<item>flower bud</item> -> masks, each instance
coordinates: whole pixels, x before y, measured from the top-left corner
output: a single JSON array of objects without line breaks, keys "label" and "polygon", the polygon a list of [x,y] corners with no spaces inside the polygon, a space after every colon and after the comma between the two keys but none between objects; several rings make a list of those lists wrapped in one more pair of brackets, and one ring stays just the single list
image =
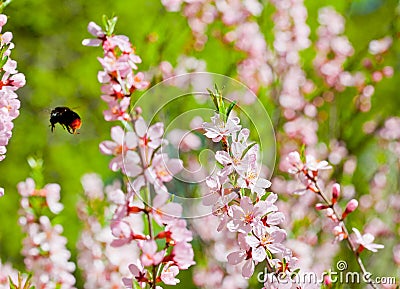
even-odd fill
[{"label": "flower bud", "polygon": [[355,199],[351,199],[353,200],[350,200],[346,206],[345,212],[343,213],[342,218],[343,219],[350,213],[354,211],[358,206],[358,201]]},{"label": "flower bud", "polygon": [[339,199],[340,191],[340,185],[336,183],[335,183],[332,188],[332,204],[333,204],[337,203],[338,197]]},{"label": "flower bud", "polygon": [[140,107],[136,107],[135,109],[135,113],[139,116],[142,114],[142,108]]},{"label": "flower bud", "polygon": [[328,275],[324,275],[324,284],[330,286],[328,285],[332,285],[332,280],[330,276]]},{"label": "flower bud", "polygon": [[329,208],[329,206],[321,203],[317,203],[315,206],[315,209],[318,210],[324,210],[328,208]]}]

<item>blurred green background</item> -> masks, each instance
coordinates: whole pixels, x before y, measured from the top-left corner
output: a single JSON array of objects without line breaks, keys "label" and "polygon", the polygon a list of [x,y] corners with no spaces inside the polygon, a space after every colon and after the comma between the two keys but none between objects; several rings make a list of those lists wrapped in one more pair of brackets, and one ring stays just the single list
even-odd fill
[{"label": "blurred green background", "polygon": [[[101,48],[83,47],[80,42],[85,38],[92,38],[87,31],[87,23],[92,20],[101,25],[102,15],[119,16],[115,34],[125,34],[129,37],[143,61],[138,70],[144,71],[159,64],[163,60],[169,60],[174,66],[181,53],[206,60],[208,71],[235,77],[235,65],[244,55],[211,36],[203,51],[195,51],[191,48],[192,38],[186,19],[179,13],[168,13],[158,0],[145,1],[123,0],[106,1],[80,0],[52,1],[48,0],[15,0],[3,11],[9,18],[4,30],[13,32],[15,47],[10,56],[18,62],[18,70],[26,75],[27,85],[18,91],[21,102],[20,115],[14,122],[13,136],[8,146],[7,158],[0,164],[0,186],[5,188],[6,195],[0,199],[0,259],[13,263],[16,268],[23,269],[23,259],[20,254],[22,235],[17,225],[18,219],[19,196],[16,189],[17,183],[26,179],[31,172],[26,159],[30,156],[43,157],[45,181],[59,183],[62,188],[62,198],[65,208],[58,220],[62,223],[75,261],[76,255],[75,246],[80,226],[76,213],[75,205],[82,190],[80,179],[85,172],[97,172],[107,182],[120,175],[108,171],[109,157],[99,154],[98,145],[102,140],[109,139],[109,129],[112,124],[104,122],[102,112],[107,106],[100,98],[100,85],[97,81],[97,72],[102,68],[96,59],[103,54]],[[382,81],[377,87],[372,103],[372,109],[369,113],[349,116],[345,109],[353,99],[343,94],[336,104],[339,133],[354,154],[362,156],[370,143],[363,140],[361,125],[368,119],[381,119],[390,115],[399,115],[400,101],[398,94],[399,77],[397,71],[399,67],[398,22],[398,2],[393,0],[333,1],[310,1],[304,1],[309,11],[308,22],[312,30],[311,38],[316,39],[317,11],[321,6],[332,5],[347,18],[346,32],[356,52],[352,65],[358,68],[360,60],[366,53],[369,41],[389,35],[395,36],[394,47],[384,61],[393,66],[396,72],[393,78]],[[69,106],[79,113],[83,122],[79,135],[71,135],[58,126],[53,134],[49,127],[49,112],[55,106]],[[265,8],[259,22],[268,42],[273,40],[271,15],[274,9],[266,1]],[[304,52],[304,67],[311,70],[314,51],[310,48]],[[274,114],[274,105],[262,91],[260,98],[270,113]],[[359,180],[365,180],[367,172],[361,166]],[[321,138],[327,140],[330,132],[321,130]],[[218,29],[221,23],[214,23],[210,29]],[[365,159],[365,165],[370,166],[373,161]],[[156,103],[156,98],[148,101]]]}]

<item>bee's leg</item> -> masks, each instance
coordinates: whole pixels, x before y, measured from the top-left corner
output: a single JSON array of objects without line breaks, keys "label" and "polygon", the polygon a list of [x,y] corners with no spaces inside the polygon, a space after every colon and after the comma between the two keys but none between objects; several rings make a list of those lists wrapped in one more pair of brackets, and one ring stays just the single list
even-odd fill
[{"label": "bee's leg", "polygon": [[71,129],[69,125],[65,125],[65,126],[67,130],[70,134],[73,134],[73,132],[71,132]]}]

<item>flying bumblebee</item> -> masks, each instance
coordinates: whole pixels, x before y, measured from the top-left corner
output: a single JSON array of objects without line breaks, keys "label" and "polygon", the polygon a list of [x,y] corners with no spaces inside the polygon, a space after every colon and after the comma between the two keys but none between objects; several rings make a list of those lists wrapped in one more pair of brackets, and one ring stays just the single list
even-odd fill
[{"label": "flying bumblebee", "polygon": [[77,134],[77,130],[81,127],[82,122],[80,116],[69,108],[67,107],[56,107],[51,111],[50,116],[50,121],[51,131],[53,132],[55,128],[55,124],[59,123],[59,124],[71,134]]}]

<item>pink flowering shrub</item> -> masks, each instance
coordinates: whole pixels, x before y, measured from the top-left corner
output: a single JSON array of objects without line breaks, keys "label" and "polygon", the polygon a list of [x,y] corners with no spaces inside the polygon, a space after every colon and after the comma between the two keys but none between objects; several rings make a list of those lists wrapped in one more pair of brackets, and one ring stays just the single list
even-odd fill
[{"label": "pink flowering shrub", "polygon": [[[113,215],[110,224],[110,230],[114,239],[110,244],[114,247],[126,251],[131,244],[135,244],[139,255],[130,259],[129,271],[132,275],[121,279],[127,288],[145,287],[147,285],[154,289],[161,282],[168,285],[175,285],[181,281],[176,277],[180,270],[185,270],[194,264],[194,253],[191,245],[192,233],[186,227],[186,221],[179,218],[183,208],[178,204],[173,202],[173,196],[164,184],[171,181],[174,175],[182,169],[182,161],[178,159],[170,159],[163,151],[167,143],[163,138],[164,126],[161,122],[148,126],[141,115],[141,111],[138,107],[132,115],[129,111],[130,96],[133,91],[147,87],[148,83],[144,80],[141,72],[134,75],[132,71],[138,68],[135,63],[141,63],[140,57],[136,56],[128,39],[124,36],[113,36],[112,31],[117,18],[108,21],[106,26],[107,32],[103,32],[94,22],[89,23],[88,30],[98,39],[84,40],[83,44],[89,46],[103,45],[104,57],[99,59],[104,69],[98,76],[99,81],[105,84],[102,86],[103,98],[110,105],[110,110],[104,112],[105,121],[112,121],[116,120],[125,121],[125,130],[119,126],[111,127],[111,140],[100,143],[100,151],[104,154],[113,156],[109,168],[114,171],[121,171],[129,180],[125,193],[120,189],[115,190],[109,194],[109,201],[115,204]],[[138,226],[138,219],[144,222],[145,226]]]},{"label": "pink flowering shrub", "polygon": [[[77,246],[79,254],[78,257],[78,265],[81,269],[83,273],[85,282],[84,288],[95,288],[99,287],[106,288],[117,288],[121,287],[121,279],[129,272],[128,267],[131,261],[138,257],[138,251],[136,246],[131,245],[118,248],[112,247],[111,244],[114,238],[108,222],[117,205],[110,201],[113,195],[121,192],[121,184],[117,181],[110,185],[104,186],[103,182],[99,176],[95,174],[87,174],[82,177],[81,183],[84,189],[84,197],[78,204],[78,216],[84,225]],[[136,219],[136,227],[141,225],[140,220]]]},{"label": "pink flowering shrub", "polygon": [[[14,43],[12,42],[13,34],[10,32],[2,32],[2,31],[3,27],[7,22],[7,16],[3,14],[0,14],[0,31],[2,33],[0,39],[0,73],[1,77],[0,84],[0,162],[6,157],[6,147],[12,135],[13,124],[13,120],[18,117],[19,114],[20,102],[16,93],[17,90],[25,85],[25,75],[17,72],[17,62],[10,58],[11,51],[14,47]],[[0,196],[4,195],[4,189],[0,186]]]},{"label": "pink flowering shrub", "polygon": [[75,271],[75,264],[69,261],[71,254],[66,247],[67,239],[62,235],[63,227],[58,224],[52,224],[51,220],[47,214],[57,215],[62,211],[63,206],[60,202],[60,186],[57,184],[48,184],[43,188],[37,188],[33,179],[29,178],[25,181],[18,184],[18,191],[21,196],[21,203],[19,223],[26,235],[23,241],[23,246],[22,253],[27,270],[33,273],[33,277],[32,281],[36,288],[75,288],[75,278],[72,273]]},{"label": "pink flowering shrub", "polygon": [[[326,216],[334,222],[332,231],[335,236],[335,241],[341,242],[340,241],[345,240],[348,242],[350,249],[356,258],[362,272],[365,276],[367,272],[359,255],[365,249],[375,252],[379,249],[385,248],[383,245],[373,243],[374,239],[373,235],[369,233],[362,235],[356,227],[352,229],[355,234],[354,238],[349,237],[349,232],[344,221],[348,215],[357,209],[358,205],[358,201],[355,198],[350,200],[342,211],[342,213],[339,212],[336,205],[340,196],[340,185],[336,183],[332,186],[331,200],[327,197],[320,187],[321,183],[319,183],[318,176],[321,171],[331,168],[326,161],[318,162],[311,156],[306,156],[306,161],[304,164],[298,152],[293,152],[288,155],[287,160],[290,167],[288,171],[292,174],[296,175],[304,187],[301,191],[302,193],[307,192],[313,193],[317,195],[322,199],[323,203],[317,203],[314,207],[318,210],[326,210]],[[373,281],[367,277],[365,281],[375,288]]]},{"label": "pink flowering shrub", "polygon": [[114,26],[116,22],[116,18],[107,21],[107,32],[105,32],[95,22],[90,22],[88,26],[88,31],[97,38],[83,40],[82,44],[86,46],[102,46],[104,53],[103,58],[98,58],[104,70],[99,72],[97,76],[100,83],[103,84],[101,89],[103,94],[101,97],[108,105],[109,109],[104,112],[104,117],[106,121],[121,120],[130,120],[130,116],[128,112],[131,94],[136,90],[145,88],[150,84],[144,78],[143,72],[134,73],[138,68],[136,64],[141,63],[141,58],[135,54],[135,50],[127,37],[123,35],[113,35]]},{"label": "pink flowering shrub", "polygon": [[[237,234],[238,251],[234,251],[227,256],[228,264],[235,265],[242,263],[242,276],[249,279],[254,273],[255,265],[266,260],[268,268],[288,270],[294,269],[289,266],[285,268],[279,268],[279,264],[292,262],[290,251],[282,244],[286,237],[286,232],[277,226],[284,220],[284,215],[279,211],[275,204],[277,197],[273,192],[266,195],[266,190],[272,184],[266,179],[261,177],[259,173],[260,169],[257,159],[258,147],[257,143],[249,143],[249,130],[241,127],[239,117],[229,117],[234,103],[225,109],[223,98],[218,89],[215,93],[211,93],[218,111],[211,119],[211,123],[204,122],[205,136],[209,138],[214,142],[221,142],[223,150],[217,151],[215,157],[222,168],[207,178],[206,183],[210,191],[206,196],[208,204],[213,204],[213,214],[219,216],[220,222],[217,231],[226,229]],[[277,259],[273,259],[272,254],[283,254],[285,259],[282,263]]]},{"label": "pink flowering shrub", "polygon": [[[94,110],[82,115],[83,127],[91,128],[90,117],[102,124],[92,135],[84,131],[67,142],[75,156],[66,163],[75,165],[75,158],[93,157],[82,140],[106,131],[109,136],[96,139],[99,149],[95,158],[109,160],[103,168],[94,167],[91,160],[76,170],[86,174],[81,177],[82,192],[68,192],[54,181],[46,186],[43,174],[35,172],[35,162],[28,160],[33,170],[31,177],[17,185],[20,200],[19,221],[23,234],[21,265],[11,264],[12,258],[0,261],[0,288],[141,288],[238,288],[280,288],[295,289],[318,288],[397,288],[399,283],[376,284],[379,276],[396,276],[400,267],[399,223],[400,198],[397,194],[400,150],[400,118],[379,108],[379,104],[391,105],[375,96],[386,79],[396,75],[395,70],[387,60],[398,45],[395,22],[390,35],[375,34],[362,43],[347,28],[351,6],[341,9],[342,2],[326,6],[301,0],[272,0],[268,4],[255,0],[161,0],[157,7],[156,24],[146,25],[150,21],[128,21],[134,26],[139,53],[126,35],[115,35],[117,18],[104,19],[103,27],[91,21],[87,27],[92,38],[83,40],[83,46],[101,47],[102,55],[97,58],[100,105],[105,107],[101,122]],[[0,160],[4,159],[15,117],[20,113],[16,90],[25,84],[24,75],[16,71],[16,61],[10,59],[12,33],[6,32],[0,35]],[[181,39],[170,38],[169,27],[157,31],[158,20],[172,15],[188,25],[187,31],[179,31]],[[231,91],[230,84],[215,82],[216,76],[206,71],[226,73],[246,88],[246,92]],[[72,203],[81,229],[75,236],[68,236],[68,209]],[[365,277],[359,282],[339,281],[336,273],[356,273]],[[65,159],[61,150],[44,155],[46,161],[56,159],[61,169]],[[80,183],[74,176],[50,171],[45,178],[66,178],[69,183]],[[270,123],[274,131],[271,135],[257,134],[260,127]],[[258,105],[269,110],[271,121],[252,108]],[[161,90],[151,95],[150,83],[157,85],[162,80]],[[267,166],[263,157],[268,150],[272,156]],[[51,142],[57,143],[63,136],[52,134]],[[0,14],[0,29],[8,19]],[[171,31],[181,26],[171,21]],[[105,174],[86,173],[88,168]],[[261,140],[270,138],[267,147]],[[168,98],[171,91],[176,99]]]}]

